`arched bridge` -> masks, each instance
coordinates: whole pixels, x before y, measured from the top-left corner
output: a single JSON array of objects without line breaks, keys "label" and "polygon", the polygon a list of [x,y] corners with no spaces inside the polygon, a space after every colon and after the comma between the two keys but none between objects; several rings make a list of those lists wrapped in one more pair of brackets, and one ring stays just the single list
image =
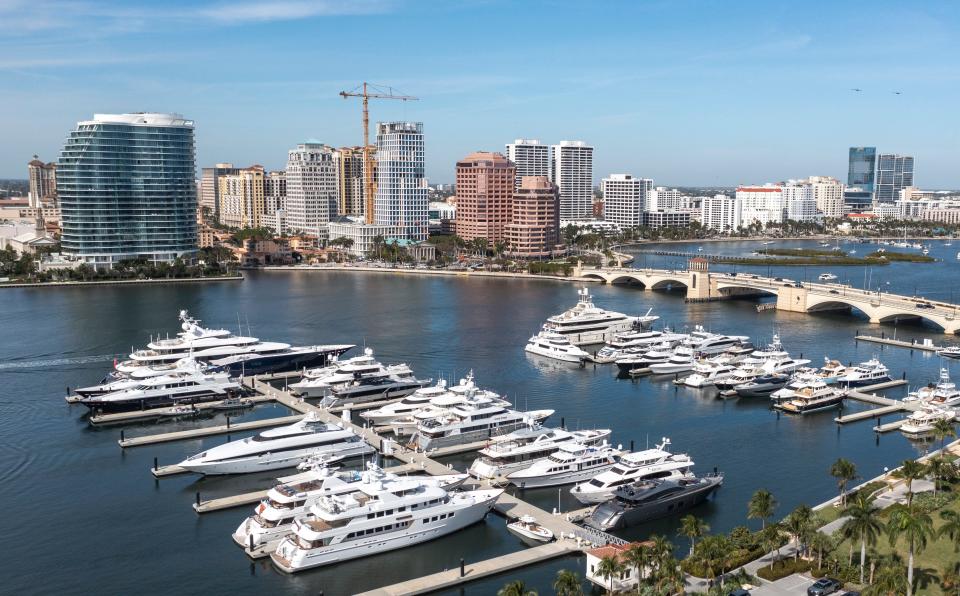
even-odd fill
[{"label": "arched bridge", "polygon": [[813,312],[833,310],[858,310],[864,313],[873,324],[906,319],[923,319],[941,328],[945,333],[954,334],[960,331],[960,306],[942,302],[887,293],[882,293],[854,288],[846,285],[805,282],[740,273],[710,272],[704,267],[685,270],[672,270],[625,268],[594,268],[576,267],[574,274],[585,279],[592,279],[608,283],[625,283],[638,284],[647,290],[686,288],[686,298],[691,301],[712,301],[752,295],[776,295],[776,309],[793,312]]}]

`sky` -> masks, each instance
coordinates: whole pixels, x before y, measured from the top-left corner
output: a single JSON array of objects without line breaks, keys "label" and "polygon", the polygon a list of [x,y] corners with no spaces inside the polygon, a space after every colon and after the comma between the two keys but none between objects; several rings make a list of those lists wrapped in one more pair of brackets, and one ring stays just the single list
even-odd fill
[{"label": "sky", "polygon": [[210,0],[150,2],[0,0],[0,178],[24,178],[31,155],[55,161],[69,130],[94,114],[145,111],[179,112],[195,121],[198,168],[220,162],[282,169],[288,149],[310,138],[337,146],[362,144],[360,102],[337,95],[367,81],[418,97],[419,101],[371,101],[371,121],[412,120],[424,122],[427,174],[432,182],[453,182],[455,161],[475,150],[502,151],[514,138],[536,138],[548,143],[577,139],[593,144],[596,181],[611,173],[628,173],[671,186],[730,186],[826,174],[846,179],[848,147],[865,145],[916,156],[916,183],[923,188],[960,188],[957,164],[960,87],[960,2],[677,0],[594,1],[530,0]]}]

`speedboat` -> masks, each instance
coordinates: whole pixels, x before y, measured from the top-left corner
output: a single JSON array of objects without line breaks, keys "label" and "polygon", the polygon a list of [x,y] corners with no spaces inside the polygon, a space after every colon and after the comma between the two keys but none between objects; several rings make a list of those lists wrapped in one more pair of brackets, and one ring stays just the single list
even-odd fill
[{"label": "speedboat", "polygon": [[622,449],[612,447],[608,445],[590,446],[579,443],[566,443],[559,446],[557,450],[547,458],[536,462],[526,469],[511,473],[507,477],[510,482],[520,488],[537,488],[575,483],[591,478],[596,474],[613,467],[623,453]]},{"label": "speedboat", "polygon": [[592,446],[604,443],[609,437],[612,431],[608,429],[571,431],[559,428],[543,428],[538,425],[520,429],[497,439],[479,451],[479,457],[473,461],[468,471],[470,475],[480,479],[494,479],[504,477],[514,472],[528,468],[538,461],[545,459],[557,450],[560,445],[567,443],[575,443]]},{"label": "speedboat", "polygon": [[558,315],[549,317],[543,327],[565,336],[575,345],[584,345],[602,343],[617,333],[631,330],[644,324],[650,325],[657,317],[630,317],[625,314],[596,307],[593,302],[588,289],[584,287],[578,291],[578,303],[570,309]]},{"label": "speedboat", "polygon": [[828,385],[822,381],[812,381],[797,389],[783,389],[773,394],[771,398],[775,400],[774,408],[781,410],[788,413],[803,414],[840,407],[846,395],[845,391]]},{"label": "speedboat", "polygon": [[955,383],[951,381],[949,374],[949,370],[941,367],[939,381],[935,384],[930,384],[914,392],[910,392],[907,396],[902,399],[906,402],[915,401],[925,402],[940,406],[953,406],[960,405],[960,390],[958,390]]},{"label": "speedboat", "polygon": [[887,367],[876,358],[861,363],[854,368],[850,369],[840,378],[838,382],[843,385],[850,387],[855,387],[880,383],[890,380],[889,371]]},{"label": "speedboat", "polygon": [[960,359],[960,346],[950,346],[936,352],[938,356],[944,357],[952,359]]},{"label": "speedboat", "polygon": [[225,372],[211,374],[170,375],[151,377],[140,380],[136,386],[119,391],[97,394],[81,399],[80,403],[95,411],[108,413],[148,409],[221,400],[237,395],[242,391],[242,386]]},{"label": "speedboat", "polygon": [[446,413],[419,422],[413,442],[424,451],[488,440],[500,435],[505,435],[518,429],[536,423],[541,423],[554,413],[553,409],[538,410],[527,412],[516,411],[500,405],[489,403],[469,403],[451,407]]},{"label": "speedboat", "polygon": [[569,337],[546,327],[528,340],[525,351],[534,354],[568,362],[580,362],[590,357],[588,353],[570,342]]},{"label": "speedboat", "polygon": [[294,424],[264,431],[257,435],[219,445],[188,458],[177,465],[187,470],[209,475],[220,474],[238,474],[293,467],[312,456],[332,455],[342,459],[374,453],[374,449],[351,430],[322,422],[315,412],[311,412]]},{"label": "speedboat", "polygon": [[586,525],[602,531],[610,531],[636,525],[650,520],[669,515],[676,515],[703,502],[722,485],[723,476],[719,474],[711,474],[697,478],[693,473],[658,479],[648,479],[617,488],[613,499],[597,506],[585,521]]},{"label": "speedboat", "polygon": [[910,414],[900,429],[902,433],[915,436],[923,435],[933,432],[935,421],[942,420],[953,421],[956,417],[956,412],[952,409],[929,404],[925,404],[921,409]]},{"label": "speedboat", "polygon": [[831,282],[836,280],[839,278],[835,274],[829,273],[823,273],[818,276],[818,281]]},{"label": "speedboat", "polygon": [[687,473],[694,464],[693,460],[686,454],[675,454],[668,451],[669,439],[664,438],[662,442],[654,448],[626,454],[621,457],[618,463],[608,470],[594,476],[590,481],[579,484],[570,491],[577,500],[586,505],[596,504],[611,499],[616,488],[642,479],[661,478]]},{"label": "speedboat", "polygon": [[[324,465],[318,465],[297,474],[277,479],[279,483],[269,490],[265,498],[255,507],[254,514],[244,520],[233,534],[234,541],[240,546],[250,550],[279,540],[289,534],[295,517],[308,513],[313,502],[322,497],[352,492],[362,482],[363,474],[359,471],[343,471]],[[428,484],[432,482],[448,492],[460,487],[468,477],[467,473],[433,476],[413,476]],[[386,472],[371,463],[367,463],[366,470],[371,477],[383,480],[396,480],[398,476]]]},{"label": "speedboat", "polygon": [[507,524],[507,530],[512,534],[520,538],[521,541],[529,546],[535,546],[553,541],[554,533],[547,528],[539,524],[533,516],[528,515],[524,515],[515,521]]},{"label": "speedboat", "polygon": [[382,553],[424,542],[450,534],[482,520],[491,509],[503,490],[495,489],[450,492],[422,478],[404,477],[389,480],[365,473],[363,480],[350,492],[321,497],[312,504],[309,514],[295,517],[291,533],[281,540],[271,558],[275,568],[288,573]]}]

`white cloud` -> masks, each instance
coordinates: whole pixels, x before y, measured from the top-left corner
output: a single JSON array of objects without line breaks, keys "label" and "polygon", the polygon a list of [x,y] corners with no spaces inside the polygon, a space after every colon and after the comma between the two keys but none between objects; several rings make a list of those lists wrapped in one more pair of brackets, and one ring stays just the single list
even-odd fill
[{"label": "white cloud", "polygon": [[373,14],[387,12],[392,8],[393,2],[389,0],[353,0],[349,1],[339,0],[335,1],[325,0],[287,0],[276,2],[261,1],[221,3],[208,7],[198,9],[195,14],[224,23],[261,22],[287,20],[296,20],[316,17]]}]

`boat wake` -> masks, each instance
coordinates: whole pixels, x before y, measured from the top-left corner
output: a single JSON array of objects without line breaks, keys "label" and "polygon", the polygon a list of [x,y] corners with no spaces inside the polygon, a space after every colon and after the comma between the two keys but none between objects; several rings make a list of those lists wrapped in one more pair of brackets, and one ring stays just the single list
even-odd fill
[{"label": "boat wake", "polygon": [[36,360],[29,360],[0,362],[0,371],[7,370],[24,369],[43,368],[75,365],[91,363],[108,362],[118,357],[112,354],[105,355],[96,355],[67,358],[63,358]]}]

